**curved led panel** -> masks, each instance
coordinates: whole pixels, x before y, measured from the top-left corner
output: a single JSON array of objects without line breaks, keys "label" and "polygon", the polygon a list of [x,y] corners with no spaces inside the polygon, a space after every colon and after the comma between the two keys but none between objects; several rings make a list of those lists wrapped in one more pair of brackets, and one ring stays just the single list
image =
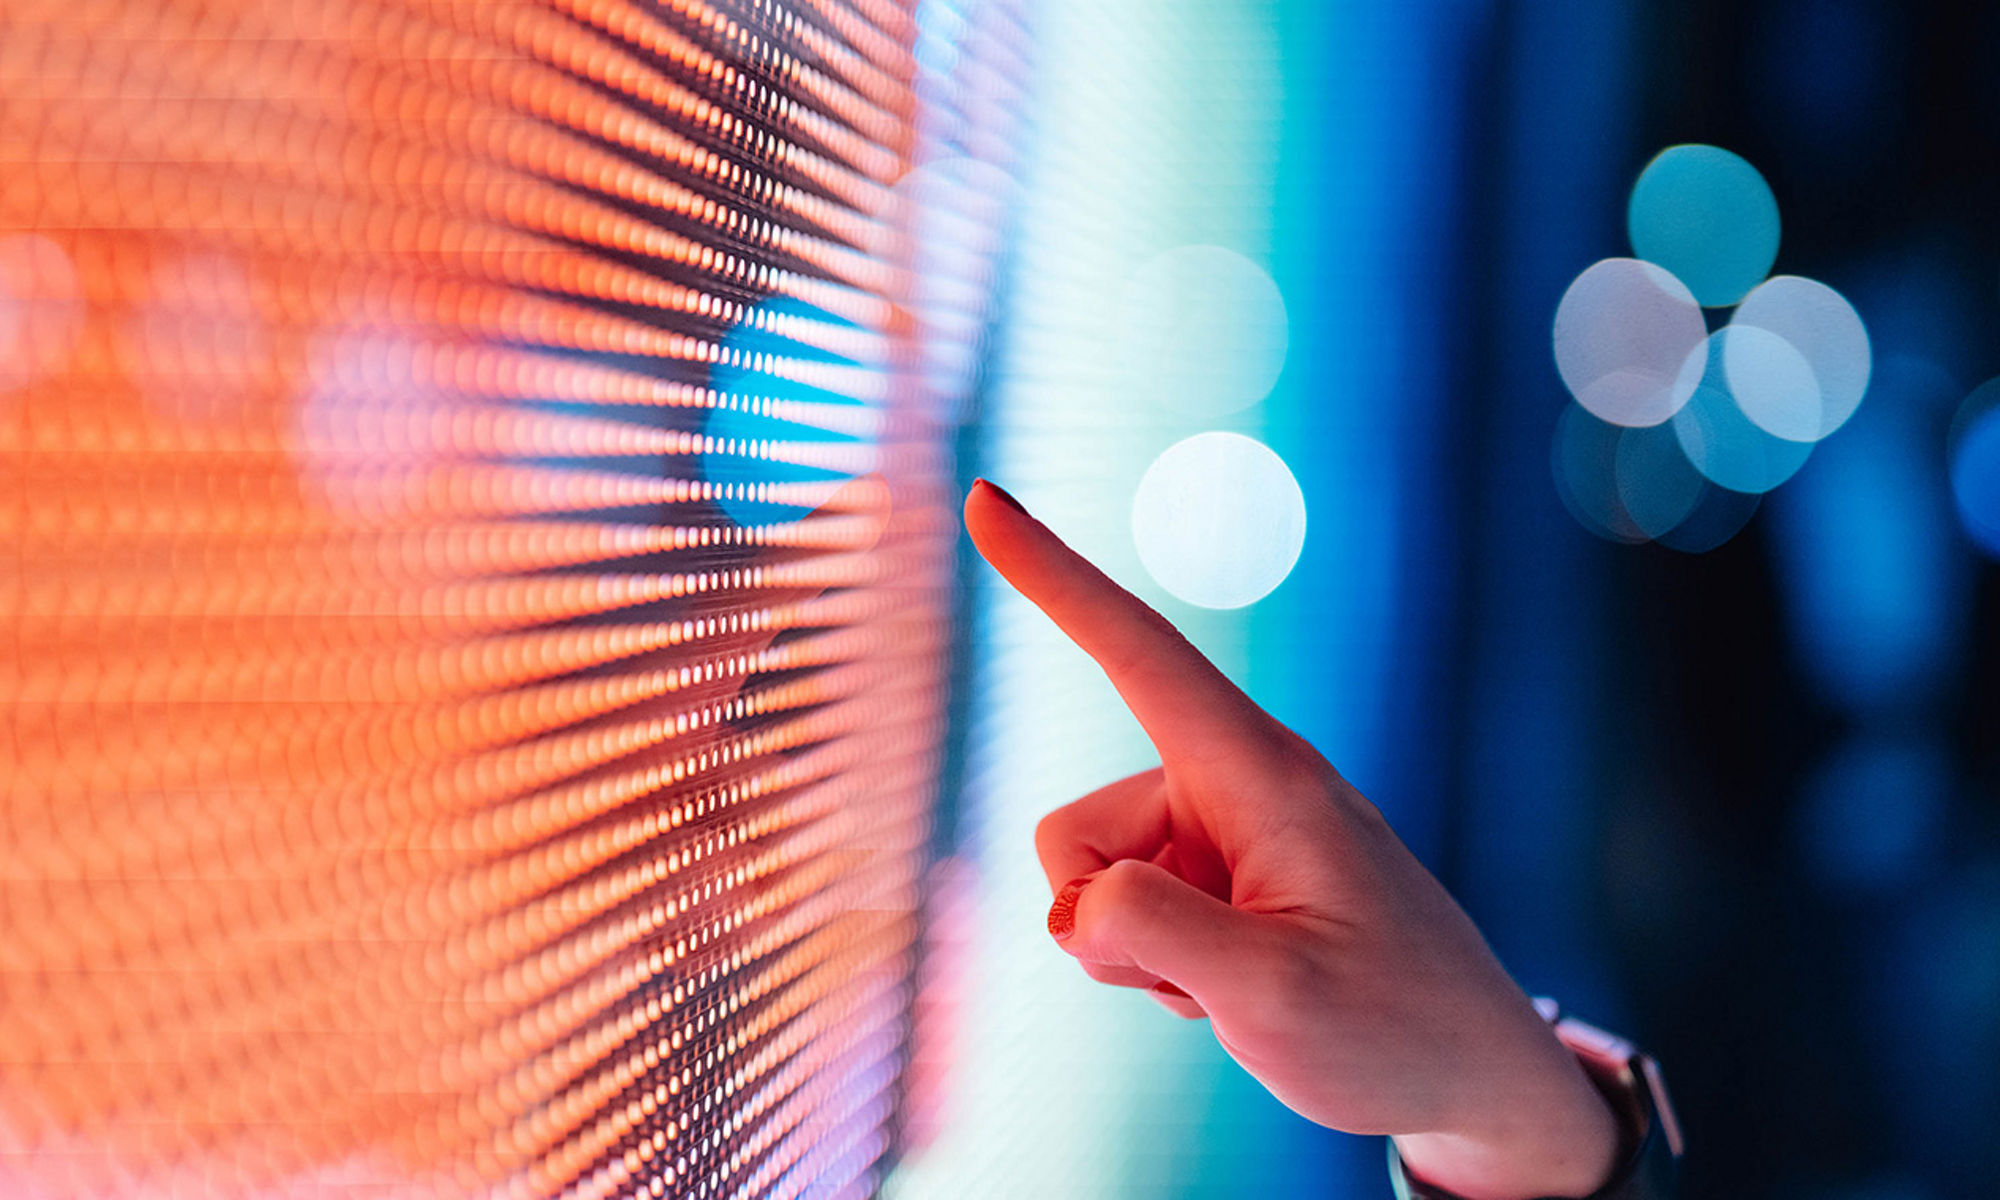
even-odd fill
[{"label": "curved led panel", "polygon": [[[966,273],[958,324],[940,327],[912,297],[925,240],[901,181],[941,149],[918,96],[918,13],[891,0],[547,0],[543,3],[14,0],[0,20],[0,734],[0,1192],[38,1197],[200,1195],[784,1196],[865,1193],[890,1142],[922,855],[939,751],[953,525],[948,396],[924,365],[976,340],[990,273]],[[989,190],[959,221],[998,227]]]}]

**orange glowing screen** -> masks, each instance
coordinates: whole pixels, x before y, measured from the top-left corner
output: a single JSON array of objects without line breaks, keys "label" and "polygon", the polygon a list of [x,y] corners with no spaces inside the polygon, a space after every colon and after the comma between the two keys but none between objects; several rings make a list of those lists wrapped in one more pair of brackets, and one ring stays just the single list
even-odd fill
[{"label": "orange glowing screen", "polygon": [[9,0],[0,10],[0,904],[0,1194],[13,1195],[756,1196],[867,1186],[891,1127],[925,836],[939,759],[954,488],[905,213],[920,145],[914,6],[904,0],[500,0]]}]

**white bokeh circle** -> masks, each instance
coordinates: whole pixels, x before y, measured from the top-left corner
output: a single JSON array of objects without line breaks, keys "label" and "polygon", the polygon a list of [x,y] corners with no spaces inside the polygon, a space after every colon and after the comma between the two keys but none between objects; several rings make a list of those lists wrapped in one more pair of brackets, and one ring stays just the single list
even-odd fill
[{"label": "white bokeh circle", "polygon": [[1733,323],[1714,334],[1720,345],[1720,361],[1727,389],[1744,415],[1765,432],[1787,441],[1809,443],[1819,440],[1822,423],[1822,390],[1810,362],[1790,340],[1763,327]]},{"label": "white bokeh circle", "polygon": [[[1796,276],[1777,276],[1759,285],[1744,298],[1731,320],[1730,328],[1763,330],[1784,340],[1810,369],[1818,391],[1817,420],[1803,435],[1765,424],[1770,431],[1792,440],[1817,441],[1833,433],[1853,415],[1866,393],[1872,370],[1872,352],[1865,325],[1851,304],[1838,291],[1816,281]],[[1732,388],[1755,420],[1758,415],[1750,410],[1746,383],[1738,381],[1737,355],[1733,346],[1724,359]]]},{"label": "white bokeh circle", "polygon": [[1635,259],[1611,258],[1591,265],[1569,286],[1558,307],[1553,328],[1554,353],[1560,376],[1580,405],[1603,421],[1627,427],[1649,427],[1670,420],[1693,394],[1701,378],[1702,360],[1692,358],[1708,335],[1701,309],[1690,290],[1664,268]]},{"label": "white bokeh circle", "polygon": [[[1709,481],[1725,489],[1748,494],[1763,494],[1784,483],[1804,465],[1815,444],[1779,437],[1751,418],[1740,399],[1730,389],[1724,364],[1731,341],[1746,337],[1746,330],[1724,327],[1709,338],[1701,357],[1706,364],[1704,376],[1693,397],[1673,418],[1673,429],[1689,462]],[[1747,331],[1753,340],[1761,331]]]},{"label": "white bokeh circle", "polygon": [[1135,491],[1132,516],[1133,539],[1142,564],[1158,584],[1183,602],[1210,609],[1238,609],[1265,597],[1287,577],[1303,551],[1306,523],[1305,501],[1298,483],[1280,456],[1254,438],[1227,432],[1206,432],[1168,447],[1148,468]]},{"label": "white bokeh circle", "polygon": [[1188,245],[1158,254],[1143,264],[1126,282],[1117,315],[1119,344],[1125,377],[1142,403],[1205,419],[1246,409],[1268,396],[1283,370],[1289,347],[1289,320],[1282,294],[1268,273],[1241,254],[1215,245]]}]

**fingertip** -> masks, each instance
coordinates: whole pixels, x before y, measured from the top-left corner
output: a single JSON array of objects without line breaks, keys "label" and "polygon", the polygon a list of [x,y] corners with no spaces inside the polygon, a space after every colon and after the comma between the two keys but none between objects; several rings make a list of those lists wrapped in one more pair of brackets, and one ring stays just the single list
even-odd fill
[{"label": "fingertip", "polygon": [[981,478],[976,480],[967,495],[963,508],[965,528],[975,548],[983,558],[1018,590],[1022,586],[1017,576],[1025,564],[1033,559],[1033,532],[1043,527],[1016,501],[992,481]]},{"label": "fingertip", "polygon": [[1004,522],[1017,515],[1025,517],[1026,511],[1012,496],[996,485],[982,477],[976,479],[967,494],[962,509],[967,531],[984,552],[987,534],[995,528],[993,522]]},{"label": "fingertip", "polygon": [[987,494],[991,486],[983,477],[975,478],[965,497],[962,506],[963,513],[969,520],[984,506],[988,498]]},{"label": "fingertip", "polygon": [[985,553],[982,536],[982,515],[988,507],[987,489],[984,479],[976,479],[962,502],[962,521],[976,548]]},{"label": "fingertip", "polygon": [[1067,942],[1075,935],[1076,911],[1084,889],[1094,877],[1094,873],[1071,880],[1056,892],[1047,916],[1046,924],[1049,933],[1058,943]]},{"label": "fingertip", "polygon": [[973,491],[982,492],[1018,514],[1025,516],[1029,515],[1024,505],[1006,489],[981,476],[975,480]]}]

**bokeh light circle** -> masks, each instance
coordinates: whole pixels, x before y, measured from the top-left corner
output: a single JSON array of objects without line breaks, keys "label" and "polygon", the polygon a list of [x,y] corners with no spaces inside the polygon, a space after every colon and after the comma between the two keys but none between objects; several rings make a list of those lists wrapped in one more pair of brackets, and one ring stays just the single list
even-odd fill
[{"label": "bokeh light circle", "polygon": [[[421,513],[424,499],[407,481],[438,463],[441,449],[436,443],[404,438],[368,439],[369,420],[391,412],[414,428],[431,422],[446,411],[452,396],[421,376],[422,342],[390,329],[332,327],[315,334],[306,351],[306,385],[293,406],[295,425],[290,450],[306,495],[331,516],[360,527],[405,520]],[[215,406],[206,415],[225,422],[232,417],[226,406]]]},{"label": "bokeh light circle", "polygon": [[1554,431],[1551,450],[1551,466],[1559,497],[1574,519],[1588,531],[1606,540],[1624,544],[1638,544],[1649,540],[1649,535],[1632,520],[1618,494],[1617,456],[1623,428],[1604,421],[1577,405],[1565,405]]},{"label": "bokeh light circle", "polygon": [[212,251],[167,258],[154,266],[144,297],[125,315],[116,349],[130,379],[146,380],[168,363],[204,380],[204,386],[163,395],[149,388],[145,401],[164,417],[215,426],[241,419],[256,401],[256,382],[273,373],[274,332],[247,265],[237,257]]},{"label": "bokeh light circle", "polygon": [[1729,390],[1722,363],[1732,332],[1727,326],[1708,339],[1705,349],[1706,371],[1692,398],[1673,418],[1673,428],[1690,463],[1713,484],[1738,492],[1761,494],[1785,482],[1802,467],[1811,452],[1813,443],[1792,441],[1775,436],[1750,419]]},{"label": "bokeh light circle", "polygon": [[1845,741],[1807,778],[1801,803],[1794,814],[1796,841],[1805,865],[1824,886],[1872,893],[1916,880],[1942,848],[1946,816],[1953,790],[1953,770],[1941,746],[1923,739],[1871,731]]},{"label": "bokeh light circle", "polygon": [[1614,455],[1615,488],[1618,500],[1633,527],[1656,540],[1676,529],[1696,508],[1709,486],[1688,460],[1670,423],[1641,429],[1626,429],[1619,434]]},{"label": "bokeh light circle", "polygon": [[2000,559],[2000,378],[1977,388],[1968,398],[1954,423],[1950,446],[1950,469],[1953,497],[1966,532],[1985,554]]},{"label": "bokeh light circle", "polygon": [[1821,390],[1812,366],[1798,348],[1782,336],[1759,327],[1733,324],[1716,335],[1722,349],[1721,365],[1726,388],[1743,414],[1766,433],[1793,442],[1813,442],[1818,440],[1822,423]]},{"label": "bokeh light circle", "polygon": [[1628,208],[1628,230],[1635,254],[1672,272],[1683,281],[1704,307],[1735,305],[1768,274],[1776,258],[1780,240],[1780,219],[1774,194],[1756,167],[1732,152],[1711,145],[1679,145],[1664,150],[1644,169],[1634,186]]},{"label": "bokeh light circle", "polygon": [[[1807,438],[1776,429],[1771,430],[1794,440],[1821,440],[1842,426],[1853,414],[1866,394],[1872,371],[1872,352],[1865,325],[1850,303],[1834,289],[1816,281],[1796,276],[1777,276],[1757,286],[1744,299],[1731,319],[1731,327],[1765,330],[1787,342],[1811,368],[1818,389],[1820,410],[1817,429]],[[1725,364],[1733,372],[1736,368],[1733,359]]]},{"label": "bokeh light circle", "polygon": [[1168,448],[1148,467],[1135,492],[1132,515],[1133,539],[1142,564],[1159,585],[1185,603],[1212,609],[1239,609],[1268,595],[1286,578],[1302,553],[1307,517],[1302,489],[1280,456],[1257,440],[1236,433],[1210,432],[1192,436]]},{"label": "bokeh light circle", "polygon": [[20,388],[57,372],[66,364],[82,326],[83,294],[75,267],[64,249],[48,237],[33,233],[0,234],[0,392]]},{"label": "bokeh light circle", "polygon": [[1645,427],[1666,422],[1689,400],[1700,377],[1701,361],[1692,359],[1708,334],[1696,297],[1673,274],[1653,264],[1615,257],[1591,265],[1569,286],[1558,307],[1553,328],[1554,353],[1560,376],[1579,404],[1602,420],[1620,426]]},{"label": "bokeh light circle", "polygon": [[1118,333],[1126,379],[1145,405],[1160,405],[1190,416],[1210,418],[1242,410],[1261,401],[1276,385],[1289,349],[1289,320],[1282,294],[1267,272],[1240,254],[1218,246],[1190,244],[1149,258],[1126,282],[1118,312]]}]

